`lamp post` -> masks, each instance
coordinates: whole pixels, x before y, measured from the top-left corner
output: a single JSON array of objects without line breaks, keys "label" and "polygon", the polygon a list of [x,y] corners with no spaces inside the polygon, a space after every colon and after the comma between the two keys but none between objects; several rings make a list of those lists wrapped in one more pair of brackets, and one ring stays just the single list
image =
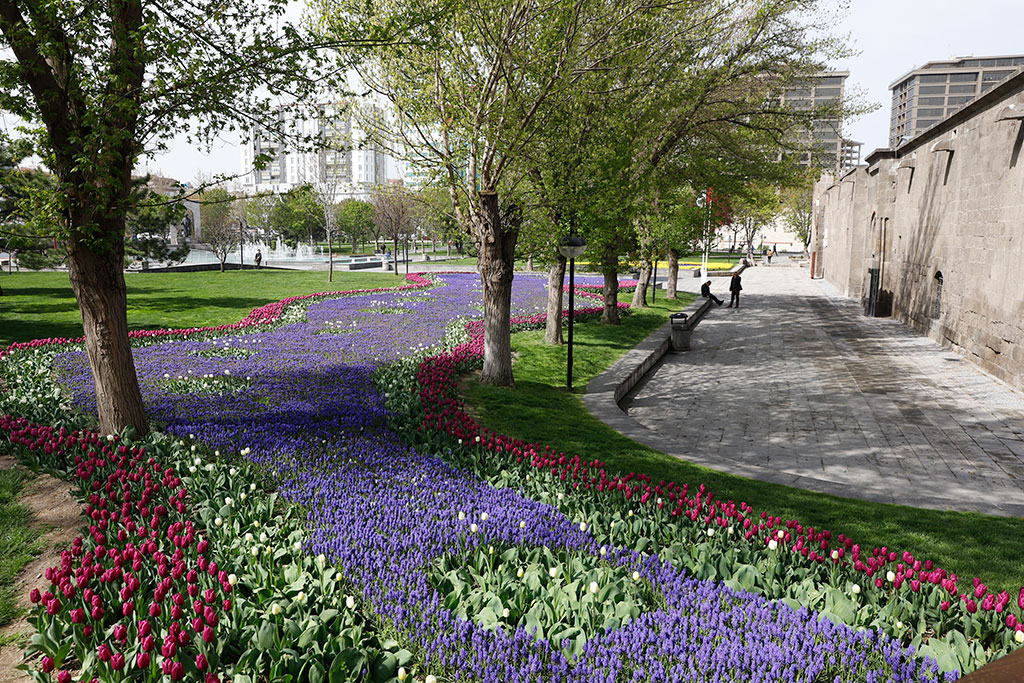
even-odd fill
[{"label": "lamp post", "polygon": [[574,314],[574,281],[575,259],[584,253],[586,246],[586,242],[573,233],[561,240],[558,247],[559,253],[570,261],[569,299],[568,316],[567,380],[567,389],[572,391],[573,363],[573,336]]}]

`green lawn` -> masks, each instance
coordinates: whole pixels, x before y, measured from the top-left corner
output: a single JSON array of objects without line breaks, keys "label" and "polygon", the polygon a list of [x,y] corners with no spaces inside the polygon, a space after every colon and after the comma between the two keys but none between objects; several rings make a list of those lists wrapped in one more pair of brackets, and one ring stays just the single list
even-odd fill
[{"label": "green lawn", "polygon": [[[333,283],[327,283],[327,272],[290,271],[264,269],[240,271],[183,273],[125,273],[128,291],[128,321],[131,329],[181,328],[226,324],[238,321],[255,307],[287,297],[310,293],[368,287],[393,286],[403,283],[402,277],[385,273],[334,272]],[[77,337],[83,334],[80,315],[66,272],[25,272],[0,275],[0,283],[6,296],[0,297],[0,346],[47,337]]]},{"label": "green lawn", "polygon": [[878,546],[909,550],[917,557],[934,560],[937,564],[966,577],[980,576],[996,590],[1016,591],[1024,582],[1024,521],[965,513],[941,512],[839,498],[741,478],[685,462],[632,441],[590,416],[579,398],[588,382],[664,321],[669,309],[661,298],[655,307],[623,319],[622,327],[612,327],[593,322],[575,326],[574,393],[570,394],[565,388],[565,348],[544,346],[542,330],[514,334],[513,349],[518,356],[515,366],[516,387],[512,389],[483,386],[470,381],[465,397],[480,422],[492,430],[526,440],[556,446],[558,450],[606,461],[610,472],[644,472],[659,480],[697,485],[703,482],[719,499],[749,502],[754,508],[852,537],[868,550]]},{"label": "green lawn", "polygon": [[15,592],[11,585],[21,569],[39,550],[37,541],[40,532],[28,526],[32,515],[29,510],[15,502],[18,493],[26,482],[32,478],[32,473],[17,467],[16,469],[0,469],[0,626],[5,625],[19,615]]}]

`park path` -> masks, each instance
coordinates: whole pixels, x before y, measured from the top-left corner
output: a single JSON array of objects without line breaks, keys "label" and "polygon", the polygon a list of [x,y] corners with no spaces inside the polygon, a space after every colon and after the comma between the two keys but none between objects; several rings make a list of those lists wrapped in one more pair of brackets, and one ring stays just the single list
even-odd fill
[{"label": "park path", "polygon": [[[841,297],[834,289],[781,257],[774,265],[750,268],[743,275],[742,308],[713,307],[694,333],[692,351],[667,355],[620,404],[631,418],[626,435],[658,449],[721,471],[848,497],[940,509],[973,510],[989,514],[1024,517],[1024,396],[980,371],[968,361],[890,319],[866,318],[857,302]],[[727,279],[717,279],[712,290],[728,299]]]}]

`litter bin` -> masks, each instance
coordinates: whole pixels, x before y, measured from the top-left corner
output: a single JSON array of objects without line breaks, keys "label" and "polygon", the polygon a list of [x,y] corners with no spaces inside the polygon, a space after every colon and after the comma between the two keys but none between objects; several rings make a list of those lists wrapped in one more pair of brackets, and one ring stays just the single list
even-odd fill
[{"label": "litter bin", "polygon": [[672,347],[676,351],[685,351],[690,349],[690,342],[692,330],[688,322],[688,315],[684,313],[670,314]]},{"label": "litter bin", "polygon": [[700,269],[697,269],[693,270],[693,277],[698,280],[701,276],[701,271]]}]

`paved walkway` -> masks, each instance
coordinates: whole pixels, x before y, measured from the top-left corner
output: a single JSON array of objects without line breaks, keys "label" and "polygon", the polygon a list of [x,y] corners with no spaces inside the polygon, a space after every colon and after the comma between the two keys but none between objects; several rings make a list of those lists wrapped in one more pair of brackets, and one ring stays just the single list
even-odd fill
[{"label": "paved walkway", "polygon": [[[806,269],[791,266],[783,256],[772,266],[746,270],[741,309],[713,308],[694,333],[691,352],[667,355],[620,404],[632,419],[614,421],[630,437],[682,458],[745,476],[850,497],[938,509],[974,510],[990,514],[1024,517],[1024,396],[981,372],[968,361],[889,319],[864,318],[859,303],[840,297],[826,282],[809,280]],[[716,279],[712,290],[727,298],[727,280]]]}]

